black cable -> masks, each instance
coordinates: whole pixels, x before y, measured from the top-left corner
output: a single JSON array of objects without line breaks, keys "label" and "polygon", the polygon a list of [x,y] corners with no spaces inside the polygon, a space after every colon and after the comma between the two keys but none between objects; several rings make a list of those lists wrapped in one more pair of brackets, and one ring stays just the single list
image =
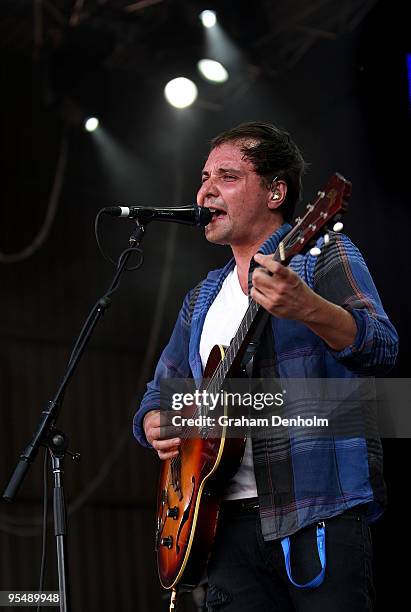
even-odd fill
[{"label": "black cable", "polygon": [[100,300],[98,300],[91,310],[85,322],[84,323],[79,335],[77,339],[69,359],[68,365],[70,365],[77,352],[78,348],[84,337],[87,332],[90,322],[96,310],[100,305]]},{"label": "black cable", "polygon": [[[44,589],[44,583],[46,566],[47,552],[47,525],[48,503],[48,472],[47,468],[48,460],[48,450],[46,447],[44,451],[43,476],[43,518],[42,541],[42,551],[41,568],[39,586],[39,592],[42,592]],[[37,612],[40,612],[41,608],[41,604],[39,604],[37,608]]]},{"label": "black cable", "polygon": [[[120,256],[117,262],[108,255],[104,250],[100,239],[99,228],[100,220],[101,216],[104,212],[104,209],[101,209],[97,214],[95,219],[94,226],[95,237],[98,248],[100,252],[104,259],[110,263],[118,268],[121,262],[121,258],[128,252],[124,251]],[[133,271],[137,269],[143,264],[141,259],[135,267],[129,268],[125,268],[126,271]],[[143,256],[142,252],[136,248],[132,250],[140,253],[141,257]],[[138,225],[135,220],[134,223]]]},{"label": "black cable", "polygon": [[115,261],[108,255],[105,252],[102,247],[99,235],[99,226],[100,218],[103,213],[103,210],[100,210],[96,216],[95,220],[94,225],[95,236],[98,248],[100,252],[104,259],[110,263],[115,266],[117,265]]},{"label": "black cable", "polygon": [[[119,257],[117,263],[113,260],[104,252],[99,235],[99,222],[104,210],[100,210],[96,216],[94,225],[96,242],[100,252],[106,261],[107,261],[119,268],[124,257],[129,253],[137,253],[139,257],[137,264],[130,268],[125,267],[125,271],[134,271],[141,267],[144,261],[144,256],[142,250],[137,247],[129,247],[122,252]],[[101,307],[106,308],[111,297],[119,287],[120,281],[118,281],[115,285],[104,294],[95,304],[92,308],[81,330],[71,354],[68,363],[70,365],[76,354],[82,342],[84,337],[88,331],[90,322],[94,315],[97,309]]]},{"label": "black cable", "polygon": [[[120,267],[122,260],[128,253],[133,252],[138,253],[139,257],[138,263],[133,268],[125,268],[126,271],[133,271],[138,269],[144,263],[144,256],[142,251],[137,247],[130,247],[122,252],[119,257],[117,263],[108,256],[103,250],[99,236],[99,221],[104,210],[100,210],[96,215],[94,227],[96,241],[100,252],[105,259],[117,267],[117,269]],[[107,302],[119,287],[119,281],[99,299],[92,308],[81,330],[69,359],[69,366],[77,352],[79,346],[88,330],[90,321],[94,315],[95,312],[100,306],[107,307]]]},{"label": "black cable", "polygon": [[[76,354],[89,328],[90,323],[96,310],[101,307],[106,308],[112,296],[117,290],[120,284],[120,279],[116,284],[103,295],[95,304],[92,308],[81,330],[74,347],[70,356],[68,365],[70,365]],[[125,268],[125,270],[130,271],[138,269],[143,263],[144,259],[143,252],[137,247],[130,247],[122,252],[119,257],[117,268],[121,265],[122,259],[129,253],[138,253],[139,257],[138,263],[132,268]]]},{"label": "black cable", "polygon": [[[130,247],[121,253],[118,261],[117,268],[121,265],[122,258],[126,256],[129,252],[138,253],[140,257],[139,258],[138,262],[135,266],[131,267],[125,267],[125,271],[134,271],[140,268],[144,262],[144,255],[142,250],[137,247]],[[117,290],[117,285],[116,288]]]}]

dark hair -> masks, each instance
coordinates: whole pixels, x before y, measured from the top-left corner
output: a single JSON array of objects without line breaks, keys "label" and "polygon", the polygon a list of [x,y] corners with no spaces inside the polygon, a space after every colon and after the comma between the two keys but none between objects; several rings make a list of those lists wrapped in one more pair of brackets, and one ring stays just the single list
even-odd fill
[{"label": "dark hair", "polygon": [[269,187],[274,178],[283,179],[287,185],[287,195],[281,209],[284,220],[288,222],[292,219],[295,207],[300,202],[302,187],[301,178],[306,166],[300,150],[292,140],[287,132],[269,123],[257,122],[247,122],[221,133],[211,141],[211,150],[223,144],[230,142],[234,143],[238,142],[245,159],[249,160],[253,165],[257,174],[262,178],[265,185]]}]

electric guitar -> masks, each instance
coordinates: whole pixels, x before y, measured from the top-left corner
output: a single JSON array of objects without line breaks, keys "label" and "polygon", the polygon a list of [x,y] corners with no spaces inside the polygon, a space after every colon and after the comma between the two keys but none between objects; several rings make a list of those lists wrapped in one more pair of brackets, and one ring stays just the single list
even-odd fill
[{"label": "electric guitar", "polygon": [[[158,503],[156,521],[156,547],[158,571],[162,586],[168,589],[177,588],[191,589],[198,585],[205,571],[216,531],[222,492],[225,484],[237,471],[243,456],[246,438],[226,437],[226,427],[221,428],[221,435],[208,435],[205,427],[199,427],[198,436],[186,435],[183,427],[179,456],[162,462],[158,493]],[[336,173],[331,178],[323,191],[319,191],[314,204],[308,204],[304,218],[297,218],[294,226],[281,242],[272,257],[286,266],[292,257],[311,248],[312,255],[320,254],[313,243],[327,226],[336,231],[342,230],[341,215],[346,209],[346,201],[351,193],[351,183]],[[215,346],[209,356],[200,389],[215,394],[220,391],[227,377],[238,377],[245,351],[257,329],[270,315],[252,299],[249,307],[229,347]],[[207,416],[207,406],[193,406],[192,415]],[[325,249],[328,234],[324,236]]]}]

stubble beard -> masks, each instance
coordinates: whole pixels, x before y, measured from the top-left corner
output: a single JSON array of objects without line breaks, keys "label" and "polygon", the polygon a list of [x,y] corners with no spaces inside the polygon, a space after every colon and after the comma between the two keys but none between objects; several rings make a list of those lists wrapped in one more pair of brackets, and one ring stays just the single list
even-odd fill
[{"label": "stubble beard", "polygon": [[230,228],[217,228],[219,227],[210,228],[207,232],[207,226],[205,229],[205,236],[208,241],[213,244],[224,245],[230,245]]}]

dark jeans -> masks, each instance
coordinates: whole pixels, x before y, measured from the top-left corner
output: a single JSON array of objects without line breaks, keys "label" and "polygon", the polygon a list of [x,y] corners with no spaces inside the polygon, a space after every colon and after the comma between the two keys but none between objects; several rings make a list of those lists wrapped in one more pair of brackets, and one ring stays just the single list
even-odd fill
[{"label": "dark jeans", "polygon": [[[287,575],[280,541],[264,542],[261,532],[258,512],[223,511],[221,516],[208,570],[207,609],[212,612],[367,612],[372,610],[375,597],[372,579],[372,549],[370,531],[366,520],[362,513],[354,509],[339,516],[325,521],[326,537],[326,573],[323,583],[315,589],[300,589],[292,585]],[[316,539],[316,524],[303,529],[291,537],[291,556],[292,578],[299,584],[309,582],[321,569],[318,557]]]}]

